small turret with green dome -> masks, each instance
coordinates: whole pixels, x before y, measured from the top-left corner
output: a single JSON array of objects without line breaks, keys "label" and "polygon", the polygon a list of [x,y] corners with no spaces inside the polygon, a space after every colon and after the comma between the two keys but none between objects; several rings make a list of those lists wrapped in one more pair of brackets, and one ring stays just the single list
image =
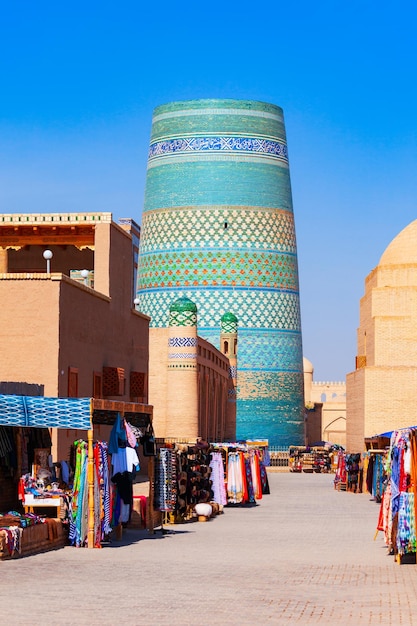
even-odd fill
[{"label": "small turret with green dome", "polygon": [[172,303],[169,310],[169,327],[176,326],[178,327],[183,326],[197,326],[197,306],[192,300],[184,296],[179,298]]},{"label": "small turret with green dome", "polygon": [[221,319],[221,333],[237,333],[237,329],[238,319],[234,314],[230,312],[226,312]]}]

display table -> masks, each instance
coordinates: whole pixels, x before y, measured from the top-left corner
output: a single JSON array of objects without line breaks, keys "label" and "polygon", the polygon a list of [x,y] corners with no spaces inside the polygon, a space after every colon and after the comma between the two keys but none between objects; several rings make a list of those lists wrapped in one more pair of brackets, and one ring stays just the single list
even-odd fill
[{"label": "display table", "polygon": [[33,513],[42,514],[41,511],[42,509],[51,508],[56,508],[56,513],[53,517],[57,518],[61,518],[61,511],[63,504],[63,498],[59,496],[50,497],[46,498],[42,498],[36,497],[31,494],[25,494],[23,504],[23,506],[25,513]]},{"label": "display table", "polygon": [[16,551],[10,554],[7,543],[7,528],[0,528],[0,560],[17,558],[35,554],[45,551],[61,548],[65,546],[67,542],[67,534],[61,520],[49,518],[45,523],[43,523],[21,529],[21,540],[20,551]]}]

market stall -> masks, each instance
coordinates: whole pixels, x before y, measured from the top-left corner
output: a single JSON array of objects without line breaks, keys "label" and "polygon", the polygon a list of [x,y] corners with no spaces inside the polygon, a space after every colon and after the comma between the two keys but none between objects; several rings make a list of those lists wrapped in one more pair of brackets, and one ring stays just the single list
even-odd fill
[{"label": "market stall", "polygon": [[382,495],[377,530],[381,530],[384,534],[384,540],[390,554],[394,555],[398,563],[416,563],[416,516],[417,494],[417,427],[411,427],[398,430],[392,432],[390,438],[390,445],[385,462],[385,473],[386,477],[385,488]]},{"label": "market stall", "polygon": [[289,451],[289,466],[290,472],[301,473],[301,472],[310,473],[327,473],[336,468],[332,461],[337,454],[339,445],[323,442],[318,445],[304,446],[290,446]]},{"label": "market stall", "polygon": [[269,493],[269,487],[266,469],[267,459],[267,444],[262,445],[255,442],[240,442],[236,443],[224,442],[209,443],[201,440],[193,442],[171,442],[159,439],[156,446],[155,470],[153,485],[153,496],[154,510],[161,513],[161,522],[166,523],[180,523],[201,517],[198,512],[203,504],[210,504],[215,515],[228,505],[253,505],[262,499],[262,495]]},{"label": "market stall", "polygon": [[[87,440],[84,446],[86,467],[85,480],[85,488],[82,501],[84,508],[83,515],[87,521],[87,532],[78,545],[86,545],[90,548],[101,547],[100,535],[97,531],[97,524],[101,523],[101,507],[105,506],[105,498],[103,484],[97,471],[99,465],[102,469],[106,463],[103,456],[99,458],[97,452],[102,442],[93,442],[93,430],[95,424],[103,424],[114,425],[118,420],[127,421],[142,434],[145,441],[152,431],[152,407],[147,405],[87,398],[52,398],[25,396],[0,395],[0,427],[27,429],[35,428],[46,429],[54,428],[63,429],[74,429],[87,431]],[[48,485],[48,490],[44,490],[38,482],[34,484],[29,480],[23,485],[22,502],[25,514],[19,518],[20,514],[1,516],[3,522],[0,534],[4,557],[20,555],[29,534],[39,534],[38,543],[32,541],[32,552],[49,548],[40,530],[35,531],[34,527],[46,521],[38,514],[43,505],[58,511],[62,508],[64,494],[58,487]],[[52,531],[53,523],[47,522],[44,528],[48,527],[50,541],[58,538],[62,542],[63,533]],[[32,472],[27,476],[37,480],[38,476],[34,475],[36,468],[32,466]],[[57,515],[55,519],[58,527],[62,525],[62,520]],[[149,515],[149,526],[152,527],[152,515]],[[15,549],[9,550],[12,542]],[[50,547],[57,547],[53,541]]]},{"label": "market stall", "polygon": [[[21,474],[22,460],[27,452],[27,444],[30,439],[27,435],[39,431],[46,434],[38,440],[41,446],[35,450],[34,460],[39,461],[39,456],[47,457],[50,450],[49,428],[90,429],[91,417],[90,399],[48,398],[37,396],[0,395],[0,428],[16,429],[16,437],[18,462],[16,463],[17,471]],[[10,558],[64,546],[66,539],[63,520],[60,514],[62,502],[60,492],[58,498],[54,496],[53,490],[48,490],[38,502],[31,496],[42,491],[40,484],[35,485],[31,484],[27,491],[23,488],[20,498],[25,512],[11,511],[0,517],[0,558]],[[52,517],[45,517],[39,514],[38,505],[54,512]],[[33,463],[25,475],[29,476],[37,472],[38,463]],[[22,486],[20,480],[18,489]]]}]

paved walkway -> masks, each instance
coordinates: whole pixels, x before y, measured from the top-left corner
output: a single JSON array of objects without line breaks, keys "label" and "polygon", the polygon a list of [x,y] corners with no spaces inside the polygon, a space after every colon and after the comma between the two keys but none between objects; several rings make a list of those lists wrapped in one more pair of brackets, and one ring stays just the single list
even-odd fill
[{"label": "paved walkway", "polygon": [[271,494],[262,499],[259,506],[248,508],[226,508],[225,513],[209,522],[174,526],[169,534],[158,532],[152,536],[144,531],[126,531],[124,541],[99,550],[67,548],[14,561],[0,562],[0,624],[15,625],[31,624],[47,626],[98,625],[148,626],[165,624],[169,626],[294,624],[330,626],[354,626],[384,624],[410,626],[417,625],[417,565],[396,565],[392,556],[387,556],[381,533],[374,539],[379,509],[368,494],[337,493],[333,488],[333,475],[269,473]]}]

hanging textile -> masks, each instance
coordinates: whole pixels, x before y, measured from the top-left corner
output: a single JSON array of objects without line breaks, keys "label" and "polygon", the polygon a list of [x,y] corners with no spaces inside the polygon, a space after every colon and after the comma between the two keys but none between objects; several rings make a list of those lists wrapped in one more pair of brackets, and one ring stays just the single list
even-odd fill
[{"label": "hanging textile", "polygon": [[228,455],[227,485],[228,499],[229,504],[240,504],[243,499],[243,473],[244,467],[242,463],[242,458],[240,452],[230,451]]},{"label": "hanging textile", "polygon": [[247,453],[242,455],[245,471],[243,476],[242,491],[242,503],[249,502],[247,503],[254,504],[255,502],[255,496],[253,480],[253,471],[251,461],[251,456]]},{"label": "hanging textile", "polygon": [[135,449],[138,445],[137,438],[131,426],[117,413],[116,421],[113,426],[110,436],[108,451],[111,455],[111,464],[112,470],[111,481],[115,487],[112,523],[113,526],[129,523],[133,507],[133,483],[136,473],[140,469],[139,464],[139,459]]},{"label": "hanging textile", "polygon": [[213,497],[213,501],[219,504],[223,505],[227,505],[227,496],[226,491],[224,469],[222,456],[220,452],[212,452],[211,455],[210,467],[212,471],[211,476],[212,481]]},{"label": "hanging textile", "polygon": [[85,501],[84,494],[88,493],[87,474],[88,446],[87,442],[78,439],[74,444],[75,450],[75,468],[73,486],[73,493],[70,512],[69,537],[71,544],[77,547],[83,546],[87,539],[87,525],[88,505],[85,507]]},{"label": "hanging textile", "polygon": [[[69,538],[72,545],[79,547],[87,545],[88,533],[88,518],[89,514],[88,497],[89,488],[88,481],[88,443],[82,440],[78,440],[74,443],[75,451],[75,469],[73,487],[73,494],[69,514]],[[94,547],[100,547],[103,539],[111,530],[110,520],[111,516],[109,470],[108,464],[107,443],[100,441],[93,444],[94,514]]]},{"label": "hanging textile", "polygon": [[380,517],[383,521],[384,540],[390,553],[401,556],[416,552],[416,515],[415,504],[416,486],[415,482],[416,470],[415,445],[414,441],[416,434],[414,429],[403,429],[399,431],[394,431],[391,436],[389,452],[384,462],[382,461],[381,466],[386,477],[386,484],[381,503]]},{"label": "hanging textile", "polygon": [[414,494],[412,493],[404,491],[400,493],[399,502],[398,519],[397,542],[397,550],[400,555],[410,553],[416,552],[416,534],[414,508]]},{"label": "hanging textile", "polygon": [[260,461],[260,474],[261,478],[262,494],[266,495],[270,494],[270,490],[267,471],[264,462]]},{"label": "hanging textile", "polygon": [[254,491],[254,495],[257,500],[262,499],[262,489],[260,469],[259,450],[250,450],[250,458],[252,478],[253,487]]},{"label": "hanging textile", "polygon": [[95,498],[95,546],[100,547],[102,541],[111,531],[111,504],[110,493],[109,470],[108,447],[107,442],[101,441],[94,444],[94,468],[95,484],[94,488]]},{"label": "hanging textile", "polygon": [[346,469],[345,455],[342,451],[338,451],[338,458],[336,471],[334,481],[334,485],[335,489],[347,488],[346,487],[347,476]]}]

